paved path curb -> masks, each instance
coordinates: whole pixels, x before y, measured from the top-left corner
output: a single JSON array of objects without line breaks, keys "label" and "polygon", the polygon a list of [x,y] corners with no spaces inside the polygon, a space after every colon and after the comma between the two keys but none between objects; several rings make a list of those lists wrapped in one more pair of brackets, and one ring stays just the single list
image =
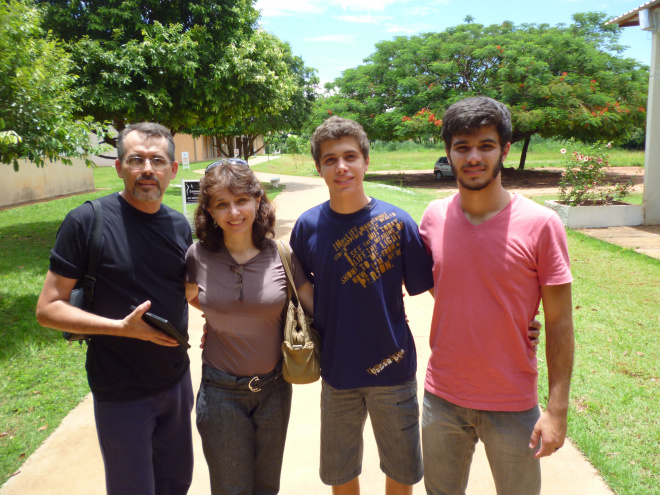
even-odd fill
[{"label": "paved path curb", "polygon": [[[9,480],[0,490],[0,495],[101,495],[105,493],[103,467],[95,431],[91,396],[89,396],[70,413],[48,439],[25,463],[18,474]],[[321,483],[318,476],[319,449],[320,383],[295,387],[291,419],[284,460],[281,495],[301,495],[330,494],[330,489]],[[590,464],[570,443],[551,457],[542,460],[543,484],[542,495],[613,495]],[[276,198],[278,238],[287,239],[297,217],[305,210],[328,199],[327,189],[321,179],[284,176],[279,176],[287,189]],[[414,297],[406,297],[406,309],[415,338],[418,352],[418,383],[421,396],[426,363],[429,357],[428,340],[433,299],[427,294]],[[361,477],[362,493],[367,495],[384,493],[384,477],[378,467],[378,454],[369,422],[365,429],[365,446],[363,472]],[[468,495],[495,495],[494,487],[483,449],[478,447],[472,467]],[[194,428],[195,468],[190,495],[210,495],[209,479],[199,437]],[[191,307],[190,326],[191,342],[199,342],[203,321],[200,312]],[[199,386],[201,370],[200,350],[194,346],[190,352],[194,390]],[[423,482],[414,486],[414,495],[424,494]],[[274,174],[257,173],[261,181],[268,181]]]}]

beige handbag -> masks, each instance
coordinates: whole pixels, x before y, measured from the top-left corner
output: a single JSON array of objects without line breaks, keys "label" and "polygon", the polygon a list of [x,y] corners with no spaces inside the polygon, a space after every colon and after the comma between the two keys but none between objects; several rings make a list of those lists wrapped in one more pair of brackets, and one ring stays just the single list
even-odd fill
[{"label": "beige handbag", "polygon": [[320,340],[318,332],[312,326],[312,318],[306,315],[299,300],[292,275],[291,254],[290,247],[279,240],[277,246],[287,276],[287,303],[284,321],[282,350],[283,358],[283,376],[286,381],[293,384],[305,384],[317,381],[320,377]]}]

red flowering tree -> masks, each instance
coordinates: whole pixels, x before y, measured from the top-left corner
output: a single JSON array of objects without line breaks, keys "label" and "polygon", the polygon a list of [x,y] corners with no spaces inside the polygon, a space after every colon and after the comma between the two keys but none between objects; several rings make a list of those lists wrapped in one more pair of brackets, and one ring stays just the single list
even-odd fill
[{"label": "red flowering tree", "polygon": [[[449,28],[442,32],[397,38],[377,44],[375,53],[365,60],[365,64],[345,71],[333,84],[333,104],[351,109],[365,128],[372,126],[371,139],[409,139],[415,115],[421,109],[434,109],[437,117],[441,118],[443,110],[456,101],[469,96],[482,95],[492,97],[507,104],[511,108],[514,127],[513,142],[524,141],[520,168],[524,167],[526,147],[533,134],[548,138],[574,138],[586,142],[607,141],[624,142],[637,130],[644,127],[649,69],[635,60],[621,57],[622,47],[617,44],[620,31],[618,27],[602,25],[607,17],[601,13],[574,14],[572,25],[525,24],[517,26],[508,22],[498,25],[484,26],[473,22]],[[402,121],[403,117],[410,117],[411,121]]]},{"label": "red flowering tree", "polygon": [[402,139],[413,139],[418,141],[431,140],[435,142],[440,139],[440,135],[442,122],[430,109],[422,108],[411,117],[407,116],[403,116],[399,125],[396,126],[397,135]]}]

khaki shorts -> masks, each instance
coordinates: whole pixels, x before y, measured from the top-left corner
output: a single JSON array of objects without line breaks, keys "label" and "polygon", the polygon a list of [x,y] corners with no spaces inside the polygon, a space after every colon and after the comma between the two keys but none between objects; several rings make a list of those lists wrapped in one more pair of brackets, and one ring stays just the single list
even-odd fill
[{"label": "khaki shorts", "polygon": [[403,385],[337,390],[323,380],[321,402],[321,463],[320,470],[321,480],[328,485],[340,485],[349,482],[361,473],[363,449],[363,432],[367,414],[369,415],[378,447],[381,470],[389,477],[400,484],[412,485],[422,480],[423,472],[420,437],[419,411],[416,379],[411,380]]}]

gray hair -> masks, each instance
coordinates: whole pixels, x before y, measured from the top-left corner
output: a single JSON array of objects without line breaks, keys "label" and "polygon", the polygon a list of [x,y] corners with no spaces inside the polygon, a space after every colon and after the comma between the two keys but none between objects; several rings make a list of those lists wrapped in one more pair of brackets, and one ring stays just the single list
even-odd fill
[{"label": "gray hair", "polygon": [[140,122],[142,123],[131,124],[127,125],[119,134],[117,138],[117,151],[119,160],[123,160],[126,151],[124,145],[124,139],[131,131],[136,131],[146,138],[160,137],[161,138],[166,138],[168,147],[167,152],[168,157],[171,162],[175,162],[175,146],[173,138],[169,130],[165,127],[159,124],[150,122]]}]

